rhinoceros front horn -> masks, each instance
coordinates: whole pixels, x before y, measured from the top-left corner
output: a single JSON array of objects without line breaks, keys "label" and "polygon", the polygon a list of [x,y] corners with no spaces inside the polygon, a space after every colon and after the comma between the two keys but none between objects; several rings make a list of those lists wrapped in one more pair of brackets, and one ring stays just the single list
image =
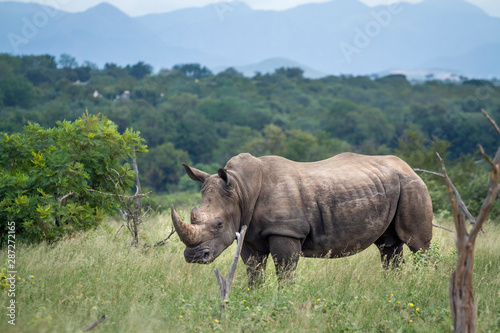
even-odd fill
[{"label": "rhinoceros front horn", "polygon": [[171,215],[173,224],[176,231],[181,241],[187,246],[192,246],[197,244],[200,240],[201,236],[199,230],[199,226],[197,225],[187,224],[182,221],[179,216],[175,210],[174,206],[172,204],[171,211]]}]

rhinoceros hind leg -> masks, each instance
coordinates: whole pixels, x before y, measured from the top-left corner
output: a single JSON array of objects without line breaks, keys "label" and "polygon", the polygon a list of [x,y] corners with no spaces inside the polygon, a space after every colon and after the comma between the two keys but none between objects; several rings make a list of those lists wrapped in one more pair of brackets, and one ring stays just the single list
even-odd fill
[{"label": "rhinoceros hind leg", "polygon": [[404,242],[400,241],[391,246],[386,246],[382,245],[378,247],[381,255],[381,258],[384,268],[388,269],[392,267],[397,267],[404,262],[403,257],[403,243]]},{"label": "rhinoceros hind leg", "polygon": [[249,281],[249,288],[253,289],[259,286],[264,282],[265,278],[265,272],[266,268],[267,260],[269,253],[264,253],[257,251],[253,251],[244,243],[242,248],[241,255],[242,259],[245,264]]},{"label": "rhinoceros hind leg", "polygon": [[300,255],[301,249],[301,243],[300,239],[290,237],[276,236],[271,236],[268,238],[269,244],[269,248],[275,264],[278,281],[280,285],[284,282],[291,282],[293,279]]},{"label": "rhinoceros hind leg", "polygon": [[381,258],[384,268],[396,267],[400,265],[403,261],[403,246],[404,242],[399,238],[395,230],[394,226],[394,222],[392,222],[386,231],[382,235],[375,243],[378,248],[380,252]]}]

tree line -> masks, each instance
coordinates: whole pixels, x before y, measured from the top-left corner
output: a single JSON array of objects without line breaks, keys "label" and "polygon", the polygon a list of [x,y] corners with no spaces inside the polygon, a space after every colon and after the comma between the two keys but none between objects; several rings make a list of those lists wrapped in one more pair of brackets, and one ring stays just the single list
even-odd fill
[{"label": "tree line", "polygon": [[[412,84],[404,75],[374,76],[331,76],[312,80],[304,77],[301,68],[281,68],[270,74],[255,73],[254,77],[246,77],[232,68],[216,74],[199,64],[182,64],[153,73],[151,66],[142,62],[126,66],[109,63],[101,68],[89,62],[79,64],[69,54],[57,58],[51,55],[29,56],[0,55],[0,131],[11,134],[22,132],[29,121],[51,129],[59,120],[76,121],[87,109],[90,114],[100,114],[113,122],[122,134],[128,128],[139,132],[150,152],[139,157],[139,165],[142,184],[158,193],[171,193],[196,190],[196,186],[183,174],[182,162],[213,173],[231,157],[243,151],[257,155],[276,154],[298,161],[311,161],[327,158],[341,152],[350,151],[368,154],[398,154],[414,167],[438,169],[434,152],[438,151],[449,160],[450,170],[465,199],[469,195],[474,210],[474,201],[484,194],[487,178],[484,163],[476,163],[478,142],[491,154],[497,145],[497,138],[480,111],[485,108],[494,119],[500,119],[500,89],[498,80],[465,80],[460,82],[429,81]],[[422,175],[429,186],[436,210],[447,210],[446,198],[442,195],[441,180]]]}]

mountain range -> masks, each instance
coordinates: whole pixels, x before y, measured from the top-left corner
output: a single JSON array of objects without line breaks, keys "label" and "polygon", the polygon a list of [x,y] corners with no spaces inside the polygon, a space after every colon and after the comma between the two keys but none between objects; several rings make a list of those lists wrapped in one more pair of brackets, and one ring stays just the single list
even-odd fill
[{"label": "mountain range", "polygon": [[12,54],[70,54],[80,62],[91,61],[101,66],[108,62],[124,65],[143,61],[152,65],[157,69],[171,67],[175,64],[197,62],[216,71],[232,66],[248,75],[253,71],[270,72],[274,66],[301,67],[310,78],[330,74],[369,74],[394,71],[405,72],[428,70],[447,71],[473,77],[500,77],[500,18],[491,17],[479,8],[462,0],[428,0],[415,4],[403,3],[387,6],[369,7],[356,0],[335,0],[329,2],[308,4],[281,11],[254,10],[242,2],[222,2],[199,8],[188,8],[165,13],[131,17],[110,4],[102,3],[83,12],[69,13],[54,8],[32,3],[0,2],[0,51]]}]

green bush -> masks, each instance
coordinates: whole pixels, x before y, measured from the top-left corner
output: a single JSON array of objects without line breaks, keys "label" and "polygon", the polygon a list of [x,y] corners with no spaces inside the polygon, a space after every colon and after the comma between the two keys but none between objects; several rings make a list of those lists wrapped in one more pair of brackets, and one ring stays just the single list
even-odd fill
[{"label": "green bush", "polygon": [[147,152],[138,133],[128,129],[123,134],[119,133],[115,124],[106,118],[86,113],[74,122],[64,121],[58,122],[55,128],[44,128],[33,122],[24,127],[23,132],[14,134],[0,133],[0,223],[1,240],[6,241],[7,224],[10,220],[16,222],[16,237],[32,242],[55,239],[62,235],[95,227],[109,214],[117,211],[117,202],[111,197],[87,191],[89,189],[114,193],[115,186],[108,176],[114,175],[113,169],[125,176],[123,182],[126,188],[133,186],[134,175],[126,162],[129,158],[134,146],[138,152]]}]

